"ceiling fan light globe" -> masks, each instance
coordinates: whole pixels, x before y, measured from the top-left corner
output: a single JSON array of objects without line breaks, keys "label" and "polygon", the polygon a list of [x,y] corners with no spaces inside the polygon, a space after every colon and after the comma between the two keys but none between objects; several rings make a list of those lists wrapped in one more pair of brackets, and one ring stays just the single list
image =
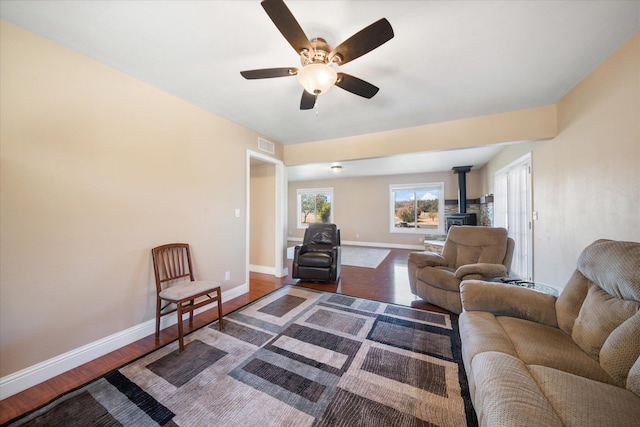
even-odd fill
[{"label": "ceiling fan light globe", "polygon": [[337,79],[337,73],[331,66],[320,63],[313,63],[305,66],[297,72],[297,79],[307,92],[314,95],[319,95],[324,93],[330,89],[335,83]]}]

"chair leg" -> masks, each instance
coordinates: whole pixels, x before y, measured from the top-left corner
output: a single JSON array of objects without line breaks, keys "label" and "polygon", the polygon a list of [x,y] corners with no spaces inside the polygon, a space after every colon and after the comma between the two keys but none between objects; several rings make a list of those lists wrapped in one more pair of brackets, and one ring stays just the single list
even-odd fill
[{"label": "chair leg", "polygon": [[222,307],[221,291],[220,288],[217,288],[217,296],[218,296],[217,300],[218,310],[218,314],[219,330],[222,331],[224,330],[223,320]]},{"label": "chair leg", "polygon": [[177,305],[178,326],[179,344],[179,351],[181,354],[184,350],[185,346],[184,347],[183,328],[183,324],[182,319],[183,315],[182,310],[182,302],[178,302]]},{"label": "chair leg", "polygon": [[157,338],[159,337],[160,329],[161,306],[161,302],[160,298],[157,298],[156,313],[156,324],[155,337]]},{"label": "chair leg", "polygon": [[189,325],[192,329],[193,325],[193,306],[196,300],[192,299],[190,301],[189,321]]}]

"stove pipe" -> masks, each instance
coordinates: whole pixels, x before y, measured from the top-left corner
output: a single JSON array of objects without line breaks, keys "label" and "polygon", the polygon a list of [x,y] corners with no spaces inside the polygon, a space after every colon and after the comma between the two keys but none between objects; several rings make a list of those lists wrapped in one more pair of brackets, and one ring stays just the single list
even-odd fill
[{"label": "stove pipe", "polygon": [[458,174],[459,191],[458,194],[458,213],[466,213],[466,204],[467,200],[466,189],[466,173],[471,170],[472,166],[460,166],[451,168],[455,174]]}]

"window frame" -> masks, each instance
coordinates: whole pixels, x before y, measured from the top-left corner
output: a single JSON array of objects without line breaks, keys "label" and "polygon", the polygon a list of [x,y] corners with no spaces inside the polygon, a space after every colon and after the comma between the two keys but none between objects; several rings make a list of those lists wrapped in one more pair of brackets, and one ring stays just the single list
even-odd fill
[{"label": "window frame", "polygon": [[328,223],[334,223],[334,213],[335,203],[334,196],[333,187],[326,187],[322,188],[300,188],[296,190],[296,207],[297,225],[297,229],[304,229],[308,228],[308,223],[302,223],[301,200],[301,195],[309,195],[328,194],[330,199],[329,202],[331,204],[331,208]]},{"label": "window frame", "polygon": [[[441,235],[445,233],[445,211],[444,182],[428,182],[424,183],[394,184],[389,184],[389,229],[390,233],[409,234]],[[420,191],[433,191],[438,190],[438,227],[435,229],[419,228],[416,226],[404,228],[405,227],[396,227],[395,219],[396,209],[395,205],[396,201],[395,196],[395,192],[400,191],[413,191],[414,193]]]}]

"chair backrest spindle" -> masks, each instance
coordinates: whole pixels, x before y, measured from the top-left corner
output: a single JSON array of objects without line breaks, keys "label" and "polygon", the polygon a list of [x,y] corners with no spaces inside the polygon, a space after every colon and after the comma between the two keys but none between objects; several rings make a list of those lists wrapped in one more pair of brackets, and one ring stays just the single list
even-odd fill
[{"label": "chair backrest spindle", "polygon": [[177,243],[162,246],[152,249],[152,255],[156,282],[159,287],[164,283],[181,278],[188,277],[192,282],[194,279],[191,263],[190,253],[188,244]]}]

